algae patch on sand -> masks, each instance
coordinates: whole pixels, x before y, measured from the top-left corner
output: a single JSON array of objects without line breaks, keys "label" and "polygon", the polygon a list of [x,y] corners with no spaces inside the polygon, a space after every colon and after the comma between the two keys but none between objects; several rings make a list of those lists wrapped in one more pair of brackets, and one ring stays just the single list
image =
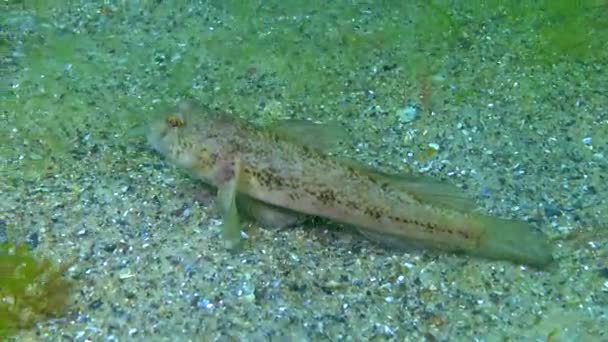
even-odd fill
[{"label": "algae patch on sand", "polygon": [[5,337],[19,329],[24,329],[32,327],[36,321],[55,316],[59,316],[65,311],[69,298],[70,290],[74,284],[62,276],[68,265],[55,266],[47,259],[38,259],[32,256],[25,245],[16,246],[9,243],[5,243],[0,246],[0,338]]}]

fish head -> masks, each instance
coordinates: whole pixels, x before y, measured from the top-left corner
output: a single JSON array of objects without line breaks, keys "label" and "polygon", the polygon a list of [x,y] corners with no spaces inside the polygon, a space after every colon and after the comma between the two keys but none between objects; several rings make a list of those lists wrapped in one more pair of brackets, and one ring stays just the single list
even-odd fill
[{"label": "fish head", "polygon": [[212,155],[217,154],[218,147],[217,134],[213,132],[212,124],[207,113],[208,112],[204,107],[195,105],[191,102],[183,102],[176,107],[163,113],[160,117],[153,121],[149,128],[147,136],[148,143],[158,152],[174,163],[181,167],[200,170],[210,159]]}]

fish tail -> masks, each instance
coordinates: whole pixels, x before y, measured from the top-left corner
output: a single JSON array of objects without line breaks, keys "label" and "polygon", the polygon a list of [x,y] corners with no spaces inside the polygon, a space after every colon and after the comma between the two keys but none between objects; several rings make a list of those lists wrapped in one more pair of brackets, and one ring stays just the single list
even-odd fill
[{"label": "fish tail", "polygon": [[552,247],[544,236],[534,231],[530,225],[524,222],[520,221],[502,219],[486,216],[475,217],[482,228],[482,231],[478,246],[472,252],[481,256],[494,259],[504,259],[525,264],[539,268],[543,268],[553,262]]}]

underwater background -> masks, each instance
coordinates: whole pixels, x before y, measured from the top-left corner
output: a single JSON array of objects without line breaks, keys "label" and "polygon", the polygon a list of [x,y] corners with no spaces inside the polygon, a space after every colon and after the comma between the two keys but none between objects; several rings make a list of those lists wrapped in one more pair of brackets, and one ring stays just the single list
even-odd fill
[{"label": "underwater background", "polygon": [[[383,340],[442,341],[453,340],[608,341],[608,111],[608,3],[601,1],[247,1],[6,1],[0,3],[0,333],[14,340],[341,341]],[[477,199],[477,204],[492,215],[529,221],[549,238],[555,249],[553,267],[539,271],[522,265],[425,250],[401,251],[379,246],[338,225],[321,220],[283,231],[248,222],[246,248],[239,254],[228,253],[221,242],[220,217],[214,209],[214,194],[150,149],[142,130],[160,111],[184,98],[193,98],[261,125],[286,118],[341,122],[354,138],[338,153],[386,171],[422,173],[457,185]]]}]

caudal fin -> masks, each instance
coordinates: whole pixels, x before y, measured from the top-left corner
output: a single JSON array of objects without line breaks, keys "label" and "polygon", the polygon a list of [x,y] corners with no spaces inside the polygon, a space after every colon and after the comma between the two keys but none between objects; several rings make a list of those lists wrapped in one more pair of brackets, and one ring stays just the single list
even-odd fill
[{"label": "caudal fin", "polygon": [[553,261],[552,248],[545,236],[535,232],[529,224],[521,221],[508,220],[484,216],[479,218],[484,233],[480,241],[479,247],[475,253],[488,258],[509,260],[540,268],[546,267]]}]

